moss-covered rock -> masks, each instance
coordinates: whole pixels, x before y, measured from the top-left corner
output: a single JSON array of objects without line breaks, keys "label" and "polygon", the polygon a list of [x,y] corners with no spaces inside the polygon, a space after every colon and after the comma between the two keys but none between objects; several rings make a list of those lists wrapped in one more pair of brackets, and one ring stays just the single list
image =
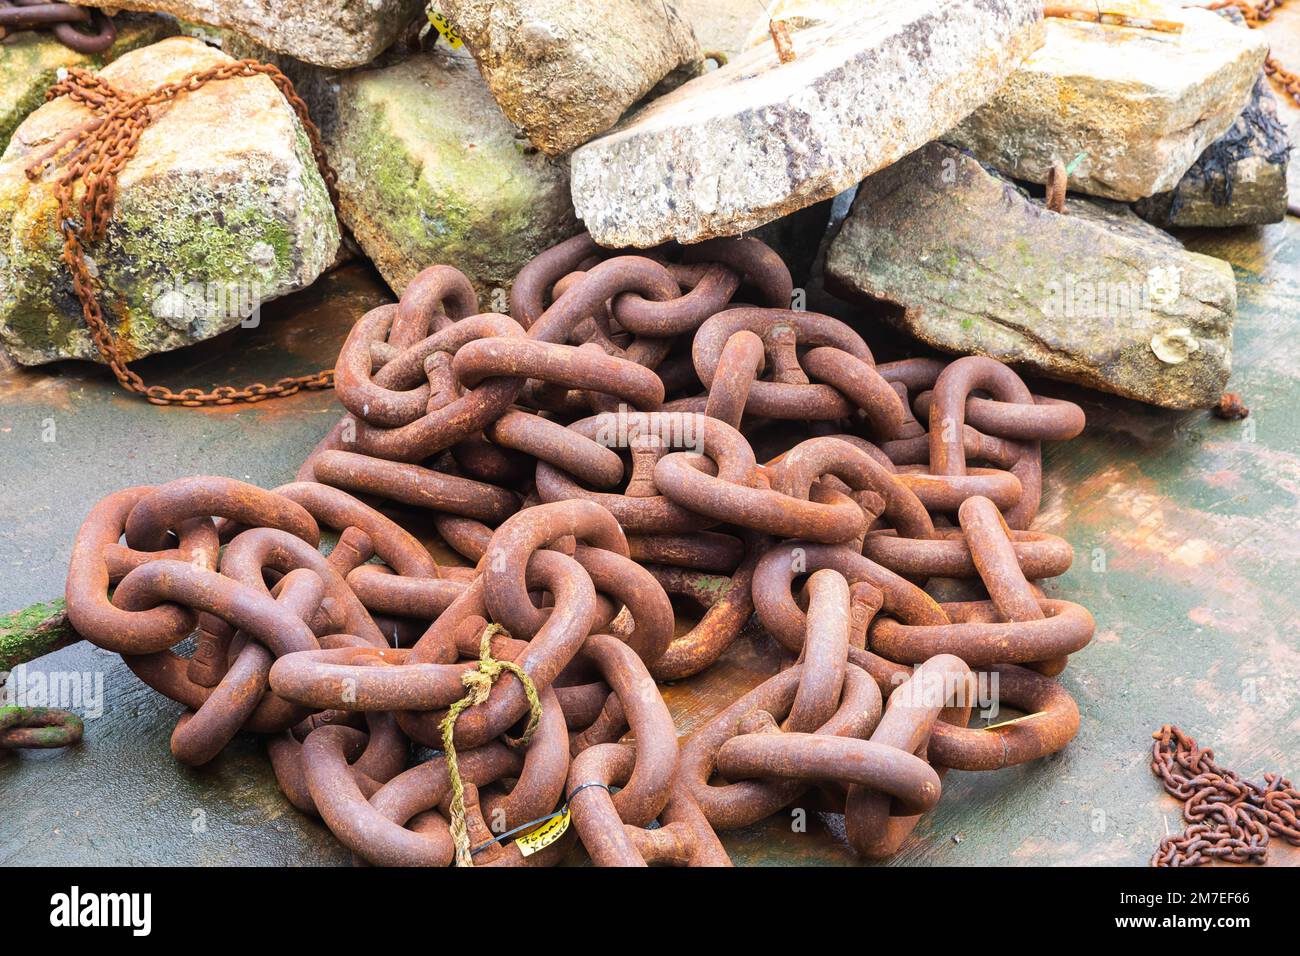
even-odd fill
[{"label": "moss-covered rock", "polygon": [[7,144],[14,131],[24,118],[44,103],[46,90],[55,83],[60,70],[74,68],[99,69],[125,53],[176,34],[178,27],[173,19],[155,16],[120,16],[115,19],[117,38],[112,47],[102,53],[91,55],[79,53],[65,46],[46,31],[23,31],[10,36],[0,47],[0,145]]},{"label": "moss-covered rock", "polygon": [[[308,285],[332,262],[339,243],[338,225],[305,134],[294,113],[269,78],[253,77],[214,82],[157,110],[154,121],[142,134],[137,152],[121,173],[114,212],[105,239],[89,249],[93,273],[99,277],[101,307],[129,359],[205,340],[249,320],[264,302]],[[0,337],[15,360],[30,366],[62,358],[97,358],[61,256],[54,183],[57,167],[32,183],[25,170],[59,134],[86,121],[90,111],[64,96],[38,109],[17,130],[0,164]],[[102,77],[125,93],[138,94],[230,58],[190,38],[176,37],[127,54],[100,72]]]},{"label": "moss-covered rock", "polygon": [[502,114],[471,60],[435,50],[390,67],[347,74],[340,81],[336,111],[326,145],[339,179],[341,215],[366,253],[398,293],[422,269],[433,263],[451,264],[465,273],[485,297],[484,307],[504,312],[505,294],[520,267],[549,246],[580,231],[571,203],[566,166],[539,154]]},{"label": "moss-covered rock", "polygon": [[1072,198],[1061,215],[957,149],[934,142],[861,183],[851,213],[829,247],[826,270],[828,288],[845,295],[890,303],[883,315],[924,342],[949,352],[987,355],[1034,372],[1168,408],[1207,408],[1217,403],[1230,372],[1237,285],[1227,262],[1185,250],[1174,238],[1138,218],[1126,205]]}]

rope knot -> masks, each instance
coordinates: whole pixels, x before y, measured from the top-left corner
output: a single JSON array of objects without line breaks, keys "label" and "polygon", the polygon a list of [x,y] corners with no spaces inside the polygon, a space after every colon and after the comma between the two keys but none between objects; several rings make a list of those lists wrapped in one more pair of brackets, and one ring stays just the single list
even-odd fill
[{"label": "rope knot", "polygon": [[466,696],[452,704],[440,725],[452,794],[450,806],[450,826],[456,849],[456,866],[473,866],[469,835],[465,817],[465,784],[460,774],[454,740],[454,724],[464,711],[487,700],[496,681],[506,672],[514,674],[522,684],[529,706],[529,720],[521,737],[516,741],[507,741],[513,746],[527,746],[537,729],[542,712],[539,694],[533,682],[521,666],[514,662],[494,659],[491,652],[491,638],[498,634],[510,636],[500,624],[488,624],[480,639],[478,667],[462,674],[462,682],[468,691]]},{"label": "rope knot", "polygon": [[482,703],[488,698],[493,684],[503,670],[496,661],[490,663],[480,662],[479,669],[465,672],[462,676],[462,682],[469,691],[468,698],[472,699],[471,707]]}]

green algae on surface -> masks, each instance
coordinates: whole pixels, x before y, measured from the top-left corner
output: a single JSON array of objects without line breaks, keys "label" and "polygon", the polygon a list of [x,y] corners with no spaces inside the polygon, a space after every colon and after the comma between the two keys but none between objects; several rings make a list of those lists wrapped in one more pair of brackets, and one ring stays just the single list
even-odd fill
[{"label": "green algae on surface", "polygon": [[0,753],[10,749],[49,749],[69,746],[80,741],[84,734],[84,724],[81,718],[73,712],[59,708],[14,706],[0,706]]},{"label": "green algae on surface", "polygon": [[545,249],[581,230],[572,209],[566,168],[531,149],[501,113],[474,66],[434,54],[414,57],[394,66],[353,74],[342,79],[336,117],[327,136],[326,148],[338,173],[342,216],[391,286],[399,291],[431,261],[453,265],[466,274],[482,294],[508,287],[521,266]]},{"label": "green algae on surface", "polygon": [[29,661],[81,639],[68,621],[64,599],[37,604],[0,617],[0,672],[8,671],[19,664]]}]

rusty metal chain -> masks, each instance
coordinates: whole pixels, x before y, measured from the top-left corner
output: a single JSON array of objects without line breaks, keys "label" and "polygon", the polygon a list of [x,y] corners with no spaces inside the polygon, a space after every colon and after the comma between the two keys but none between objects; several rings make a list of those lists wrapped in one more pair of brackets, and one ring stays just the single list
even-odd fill
[{"label": "rusty metal chain", "polygon": [[[113,19],[98,8],[89,9],[71,4],[46,0],[0,0],[0,39],[17,32],[32,30],[47,30],[64,46],[84,54],[93,54],[105,51],[116,41],[117,34]],[[83,31],[80,26],[90,26],[91,32]]]},{"label": "rusty metal chain", "polygon": [[1249,0],[1220,0],[1208,5],[1205,9],[1216,10],[1231,8],[1235,8],[1241,11],[1247,23],[1252,27],[1258,26],[1270,20],[1274,12],[1285,4],[1285,0],[1261,0],[1257,4]]},{"label": "rusty metal chain", "polygon": [[[80,634],[123,657],[137,677],[187,708],[170,741],[177,761],[207,763],[241,730],[265,735],[277,779],[291,804],[320,818],[360,858],[378,865],[553,865],[578,841],[598,865],[728,865],[716,832],[753,823],[806,796],[811,808],[843,815],[851,849],[868,859],[892,855],[938,798],[947,769],[995,770],[1058,752],[1078,731],[1079,709],[1054,677],[1092,637],[1093,619],[1079,604],[1046,598],[1036,583],[1070,567],[1070,544],[1029,528],[1041,498],[1040,442],[1073,438],[1085,424],[1078,406],[1033,395],[1015,373],[986,357],[877,363],[855,328],[827,316],[789,311],[790,275],[776,254],[752,238],[633,256],[610,253],[580,234],[525,266],[512,289],[512,317],[480,312],[469,280],[447,265],[424,270],[398,301],[360,317],[339,353],[336,393],[347,412],[305,460],[294,482],[268,492],[228,478],[199,477],[117,492],[95,506],[76,538],[67,584],[68,615]],[[715,715],[682,746],[657,682],[689,679],[764,631],[777,640],[785,668]],[[924,590],[931,578],[965,580],[973,600],[939,603]],[[430,526],[470,568],[436,562],[420,539]],[[976,707],[1000,703],[1026,716],[988,727],[970,723]],[[80,84],[78,94],[123,109],[113,92]],[[410,742],[441,751],[408,767]],[[325,530],[339,535],[327,557],[319,547]],[[189,658],[174,648],[194,634]]]},{"label": "rusty metal chain", "polygon": [[[1271,20],[1275,11],[1284,5],[1285,0],[1262,0],[1258,3],[1252,3],[1247,0],[1221,0],[1206,7],[1212,10],[1235,8],[1241,11],[1248,27],[1252,29],[1261,27]],[[1300,109],[1300,75],[1285,68],[1277,58],[1270,52],[1265,61],[1265,72],[1284,93],[1289,96],[1296,106]]]},{"label": "rusty metal chain", "polygon": [[60,748],[75,744],[82,739],[84,728],[81,718],[69,711],[43,707],[0,706],[0,752],[7,750]]},{"label": "rusty metal chain", "polygon": [[1200,748],[1196,741],[1175,726],[1166,725],[1153,734],[1151,769],[1169,793],[1183,802],[1183,815],[1189,825],[1181,834],[1164,836],[1149,864],[1154,867],[1198,866],[1213,861],[1266,864],[1271,835],[1300,847],[1300,789],[1280,774],[1266,773],[1261,786],[1215,763],[1213,750]]},{"label": "rusty metal chain", "polygon": [[[303,389],[322,389],[333,387],[333,368],[309,375],[283,378],[270,385],[255,383],[243,387],[221,386],[207,392],[193,387],[175,391],[165,386],[147,386],[138,374],[130,370],[122,347],[110,329],[99,302],[99,283],[86,261],[86,246],[102,239],[112,216],[120,173],[135,154],[141,135],[152,121],[155,109],[212,82],[261,76],[272,80],[300,120],[335,209],[338,203],[335,175],[329,165],[319,133],[290,80],[275,67],[245,59],[200,70],[139,96],[127,96],[90,71],[74,68],[47,92],[47,100],[66,95],[98,115],[63,135],[26,170],[33,181],[55,168],[59,227],[63,239],[62,260],[68,270],[95,348],[122,387],[158,405],[197,407],[250,403],[291,395]],[[84,189],[79,203],[75,198],[79,183]]]},{"label": "rusty metal chain", "polygon": [[1271,53],[1266,60],[1266,72],[1283,91],[1289,96],[1296,106],[1300,109],[1300,75],[1285,68]]}]

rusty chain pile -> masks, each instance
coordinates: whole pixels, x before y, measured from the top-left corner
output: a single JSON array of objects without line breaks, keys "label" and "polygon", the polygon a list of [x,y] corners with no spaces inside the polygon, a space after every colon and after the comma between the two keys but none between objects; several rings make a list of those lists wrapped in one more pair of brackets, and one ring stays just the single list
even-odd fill
[{"label": "rusty chain pile", "polygon": [[88,54],[100,53],[111,47],[116,40],[116,29],[112,19],[101,10],[48,0],[0,0],[0,40],[10,34],[30,30],[47,30],[63,45],[79,53]]},{"label": "rusty chain pile", "polygon": [[1203,749],[1176,726],[1166,725],[1154,734],[1151,767],[1169,793],[1184,802],[1183,814],[1189,825],[1181,834],[1164,837],[1149,864],[1155,867],[1195,866],[1217,860],[1235,863],[1266,863],[1271,834],[1300,847],[1300,789],[1279,774],[1265,773],[1262,787],[1215,763],[1213,750]]},{"label": "rusty chain pile", "polygon": [[[1039,758],[1064,748],[1078,729],[1078,708],[1054,677],[1091,638],[1094,620],[1081,605],[1046,597],[1036,582],[1065,572],[1073,555],[1066,540],[1030,529],[1042,495],[1040,442],[1073,438],[1085,424],[1077,405],[1037,396],[1007,367],[986,357],[877,363],[859,333],[832,317],[790,310],[792,278],[776,253],[752,237],[622,255],[579,235],[540,255],[519,273],[507,315],[480,312],[469,280],[447,265],[424,270],[400,297],[357,320],[338,356],[336,391],[347,413],[306,459],[295,481],[269,492],[229,478],[199,477],[117,492],[94,507],[75,540],[66,592],[69,618],[81,635],[121,655],[136,676],[186,708],[170,740],[175,758],[191,766],[209,761],[241,730],[265,735],[278,780],[293,805],[320,816],[341,842],[370,864],[548,865],[564,855],[576,836],[598,865],[728,863],[715,831],[746,826],[792,805],[844,814],[851,848],[867,858],[889,856],[938,799],[945,770],[994,770]],[[658,685],[709,669],[755,617],[785,650],[786,668],[737,699],[680,745]],[[990,727],[967,726],[990,682],[998,702],[1027,716]],[[924,587],[943,578],[964,581],[963,600],[939,603]],[[430,549],[446,546],[473,567],[436,562]],[[327,557],[320,549],[323,528],[339,535]]]}]

